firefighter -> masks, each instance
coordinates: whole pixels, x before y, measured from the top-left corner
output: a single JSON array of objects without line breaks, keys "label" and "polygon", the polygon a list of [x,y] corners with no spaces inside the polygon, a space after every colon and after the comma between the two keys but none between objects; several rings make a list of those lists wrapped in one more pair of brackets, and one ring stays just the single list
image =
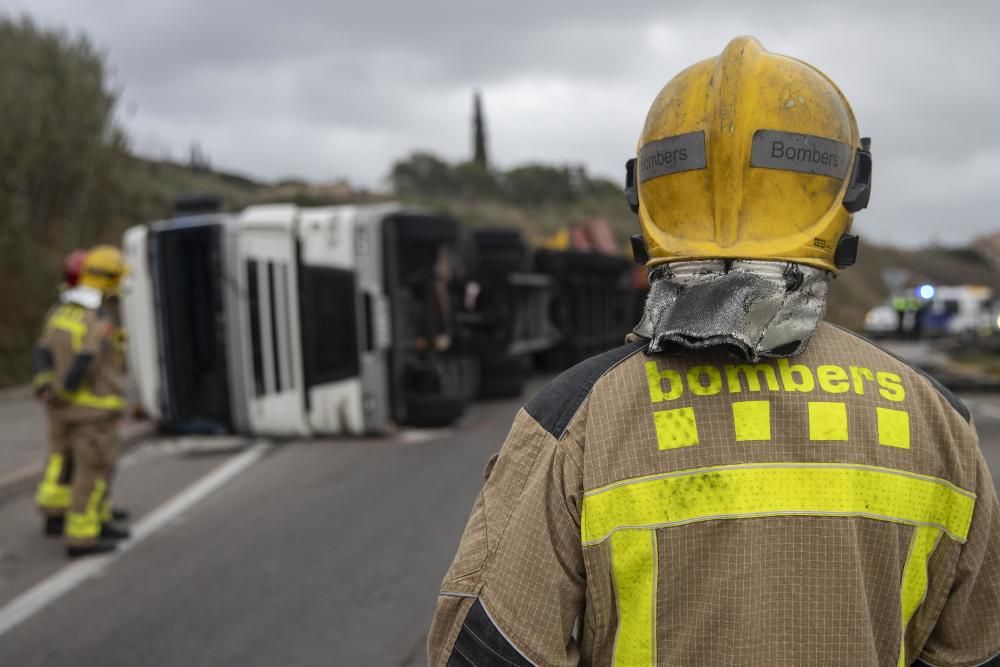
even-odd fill
[{"label": "firefighter", "polygon": [[652,104],[627,174],[627,198],[638,213],[651,284],[643,318],[626,345],[585,361],[561,375],[520,411],[500,452],[491,460],[453,563],[445,576],[428,642],[430,665],[840,665],[982,665],[1000,653],[1000,506],[966,406],[930,377],[851,332],[822,322],[829,280],[854,260],[853,214],[868,204],[872,158],[846,99],[832,81],[807,63],[769,53],[752,37],[734,39],[719,56],[694,64],[665,85]]},{"label": "firefighter", "polygon": [[[36,503],[43,515],[43,533],[48,536],[59,536],[63,534],[65,514],[70,504],[72,468],[72,454],[66,438],[65,427],[61,418],[61,412],[55,404],[55,396],[52,381],[53,377],[51,352],[40,339],[35,351],[35,370],[34,385],[36,397],[45,404],[48,439],[48,448],[43,475],[36,494]],[[76,286],[86,257],[86,250],[77,249],[65,256],[60,267],[62,278],[60,289],[61,294]],[[50,309],[46,321],[54,312],[58,305]]]},{"label": "firefighter", "polygon": [[71,501],[66,514],[64,532],[68,557],[74,557],[113,550],[116,540],[128,537],[128,531],[113,522],[113,514],[108,499],[109,486],[118,451],[118,425],[124,404],[122,383],[124,364],[121,350],[116,344],[116,327],[102,310],[105,300],[117,295],[126,267],[119,249],[102,244],[90,250],[83,265],[78,286],[63,293],[61,301],[48,318],[39,348],[47,351],[51,359],[53,400],[71,450],[73,463]]}]

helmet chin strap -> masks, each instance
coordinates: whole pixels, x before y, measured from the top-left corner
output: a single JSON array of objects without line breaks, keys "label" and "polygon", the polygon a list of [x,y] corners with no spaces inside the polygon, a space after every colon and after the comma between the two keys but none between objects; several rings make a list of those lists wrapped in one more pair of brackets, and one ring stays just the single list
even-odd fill
[{"label": "helmet chin strap", "polygon": [[704,260],[668,264],[657,268],[650,275],[650,289],[642,319],[634,330],[634,334],[650,340],[649,352],[656,353],[676,348],[697,349],[713,347],[725,347],[736,350],[745,358],[755,362],[762,358],[794,357],[805,348],[823,316],[826,307],[828,282],[832,274],[822,269],[787,262],[737,260]]}]

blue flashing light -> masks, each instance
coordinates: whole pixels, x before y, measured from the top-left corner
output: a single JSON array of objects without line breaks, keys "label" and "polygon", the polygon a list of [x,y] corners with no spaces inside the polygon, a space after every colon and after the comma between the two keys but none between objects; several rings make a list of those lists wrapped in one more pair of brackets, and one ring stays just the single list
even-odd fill
[{"label": "blue flashing light", "polygon": [[917,288],[917,295],[921,298],[927,300],[933,299],[936,293],[935,289],[932,285],[924,284]]}]

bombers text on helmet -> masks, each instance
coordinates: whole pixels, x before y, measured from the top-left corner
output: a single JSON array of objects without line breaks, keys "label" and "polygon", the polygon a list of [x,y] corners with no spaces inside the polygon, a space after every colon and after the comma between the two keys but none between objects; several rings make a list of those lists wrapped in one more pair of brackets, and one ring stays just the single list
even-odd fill
[{"label": "bombers text on helmet", "polygon": [[79,282],[81,286],[97,289],[107,295],[118,293],[122,276],[128,271],[120,249],[110,245],[97,245],[89,251],[84,262]]},{"label": "bombers text on helmet", "polygon": [[797,262],[833,271],[853,263],[857,239],[849,234],[853,213],[865,207],[870,193],[871,160],[868,141],[861,139],[851,107],[837,86],[819,70],[799,60],[769,53],[753,37],[739,37],[731,41],[720,56],[699,62],[677,75],[659,92],[650,109],[638,145],[638,157],[627,164],[626,194],[634,210],[638,211],[649,264],[708,258],[732,258]]}]

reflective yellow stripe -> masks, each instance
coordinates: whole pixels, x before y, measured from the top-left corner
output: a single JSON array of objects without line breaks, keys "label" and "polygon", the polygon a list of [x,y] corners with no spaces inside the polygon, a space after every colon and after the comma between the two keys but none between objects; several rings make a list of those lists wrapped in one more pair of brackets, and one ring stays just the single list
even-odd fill
[{"label": "reflective yellow stripe", "polygon": [[69,508],[71,497],[71,488],[67,485],[59,484],[65,457],[60,454],[52,454],[48,459],[42,480],[37,490],[35,500],[39,507],[52,510],[63,510]]},{"label": "reflective yellow stripe", "polygon": [[618,626],[614,642],[613,666],[654,665],[656,661],[656,622],[657,547],[655,531],[634,529],[616,532],[610,539],[611,559],[618,614]]},{"label": "reflective yellow stripe", "polygon": [[64,529],[64,533],[67,538],[79,540],[92,540],[97,538],[100,533],[100,523],[96,518],[92,518],[85,513],[78,513],[70,511],[66,513],[66,520]]},{"label": "reflective yellow stripe", "polygon": [[54,379],[54,373],[50,371],[46,371],[35,374],[33,378],[33,384],[36,388],[48,384],[52,383]]},{"label": "reflective yellow stripe", "polygon": [[901,592],[901,604],[902,618],[901,641],[898,666],[903,667],[908,664],[906,657],[906,630],[914,614],[925,599],[928,586],[928,565],[930,558],[940,539],[942,531],[937,528],[923,526],[915,529],[902,575]]},{"label": "reflective yellow stripe", "polygon": [[62,306],[50,319],[48,323],[49,328],[59,329],[70,334],[72,343],[72,347],[74,351],[79,351],[82,347],[83,338],[85,337],[87,329],[86,325],[82,320],[83,311],[78,307]]},{"label": "reflective yellow stripe", "polygon": [[715,519],[733,519],[785,515],[817,515],[863,517],[920,526],[940,527],[954,540],[964,542],[967,537],[976,496],[944,480],[893,469],[847,464],[774,463],[710,467],[627,480],[588,492],[584,499],[581,521],[581,537],[584,545],[600,543],[619,529],[670,526]]},{"label": "reflective yellow stripe", "polygon": [[106,497],[100,502],[99,515],[100,521],[103,523],[110,523],[113,519],[113,514],[110,501]]},{"label": "reflective yellow stripe", "polygon": [[98,479],[95,483],[88,499],[85,511],[81,513],[71,511],[66,514],[65,534],[68,538],[80,540],[90,540],[99,537],[101,524],[99,511],[106,487],[106,481]]},{"label": "reflective yellow stripe", "polygon": [[53,454],[49,456],[43,477],[44,481],[57,484],[61,475],[64,458],[62,454]]},{"label": "reflective yellow stripe", "polygon": [[124,399],[116,395],[98,396],[86,389],[81,389],[75,392],[70,392],[63,390],[58,391],[60,398],[71,405],[113,411],[122,410],[124,407]]}]

